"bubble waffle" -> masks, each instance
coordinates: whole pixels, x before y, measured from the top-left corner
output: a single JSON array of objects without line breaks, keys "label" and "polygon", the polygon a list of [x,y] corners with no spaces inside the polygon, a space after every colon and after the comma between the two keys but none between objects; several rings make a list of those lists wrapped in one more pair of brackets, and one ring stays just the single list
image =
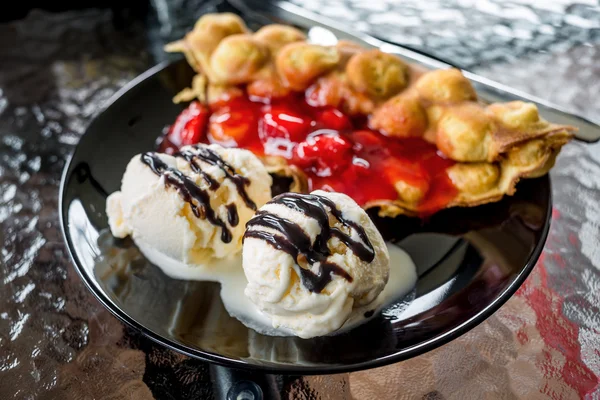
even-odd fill
[{"label": "bubble waffle", "polygon": [[[365,49],[351,42],[341,41],[334,46],[322,46],[308,42],[305,35],[295,28],[282,25],[268,25],[252,34],[239,17],[232,14],[209,14],[202,17],[183,39],[165,46],[167,51],[183,52],[190,64],[198,73],[191,86],[173,98],[175,102],[200,101],[215,115],[224,107],[235,107],[231,99],[242,98],[249,99],[236,103],[242,109],[252,108],[249,131],[223,139],[232,128],[225,129],[212,118],[208,123],[206,140],[250,148],[260,156],[272,173],[294,178],[293,190],[302,191],[321,188],[347,192],[365,208],[378,207],[380,214],[389,216],[429,214],[443,208],[457,206],[474,206],[499,200],[505,195],[513,195],[519,179],[538,177],[548,172],[561,149],[573,136],[575,127],[554,124],[541,118],[535,105],[518,101],[488,104],[480,100],[470,82],[456,69],[426,71],[395,56],[375,49]],[[287,107],[293,111],[286,114],[289,120],[309,115],[310,125],[300,136],[285,121],[285,130],[276,124],[270,125],[274,118],[271,109]],[[286,154],[268,149],[274,138],[287,140],[289,144]],[[315,136],[318,129],[330,128],[340,133],[333,139]],[[344,118],[320,120],[323,110],[340,113]],[[371,171],[371,177],[361,178],[360,171],[349,174],[349,170],[362,168],[367,164]],[[322,159],[306,163],[306,151],[320,152]],[[370,179],[376,177],[387,186],[386,190],[370,185]],[[259,146],[250,145],[243,135],[256,135]],[[336,158],[338,164],[330,165],[329,158]],[[350,125],[339,125],[340,121],[351,121]],[[292,112],[306,110],[303,115]],[[220,132],[220,137],[209,132]]]}]

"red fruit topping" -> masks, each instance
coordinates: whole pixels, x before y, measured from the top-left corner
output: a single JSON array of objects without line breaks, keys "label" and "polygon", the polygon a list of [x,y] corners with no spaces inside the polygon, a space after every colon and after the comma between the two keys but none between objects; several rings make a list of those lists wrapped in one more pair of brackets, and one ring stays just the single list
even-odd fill
[{"label": "red fruit topping", "polygon": [[359,130],[351,133],[350,136],[355,143],[359,145],[358,147],[367,149],[372,148],[385,149],[385,139],[381,135],[369,130]]},{"label": "red fruit topping", "polygon": [[197,101],[193,101],[187,108],[183,110],[167,133],[168,139],[174,146],[184,146],[198,143],[202,138],[207,124],[209,112],[207,108]]},{"label": "red fruit topping", "polygon": [[328,133],[321,133],[317,131],[296,147],[293,160],[295,164],[303,168],[310,170],[318,176],[330,176],[335,172],[350,164],[352,160],[352,143],[332,131],[324,131]]},{"label": "red fruit topping", "polygon": [[209,122],[209,137],[210,141],[226,146],[242,146],[256,136],[258,121],[258,104],[254,103],[243,97],[236,97],[228,102],[223,106],[217,108],[210,117]]},{"label": "red fruit topping", "polygon": [[294,110],[289,107],[282,105],[266,105],[263,109],[263,113],[259,128],[259,136],[264,143],[270,138],[283,138],[293,142],[299,142],[305,138],[311,127],[312,120],[300,112]]},{"label": "red fruit topping", "polygon": [[399,180],[401,180],[413,186],[426,187],[429,180],[429,177],[426,168],[422,165],[418,163],[414,163],[408,160],[403,160],[403,163],[395,162],[394,158],[388,158],[390,159],[381,160],[379,164],[384,174],[384,178],[389,182],[393,184]]},{"label": "red fruit topping", "polygon": [[327,109],[319,113],[317,117],[317,123],[322,126],[322,127],[339,131],[343,131],[351,129],[352,125],[350,119],[340,111],[336,109],[332,108],[331,109]]},{"label": "red fruit topping", "polygon": [[370,174],[371,166],[370,162],[362,158],[357,156],[353,156],[352,163],[349,169],[349,174],[355,177],[366,177]]},{"label": "red fruit topping", "polygon": [[247,149],[259,156],[279,156],[303,171],[307,178],[309,191],[320,189],[345,193],[361,205],[369,204],[374,201],[399,199],[416,205],[418,213],[425,215],[443,208],[455,198],[457,192],[445,170],[455,163],[438,154],[436,146],[420,138],[398,138],[385,136],[381,131],[370,129],[366,119],[355,115],[351,118],[337,108],[349,106],[347,99],[342,103],[341,92],[334,90],[319,91],[314,87],[302,95],[294,93],[262,97],[248,90],[247,94],[225,99],[211,105],[210,110],[198,102],[192,102],[177,119],[160,144],[161,151],[172,153],[182,146],[199,142],[220,144],[229,147],[234,146]]},{"label": "red fruit topping", "polygon": [[305,91],[305,100],[307,104],[313,107],[320,107],[329,106],[338,108],[342,107],[342,103],[346,89],[340,79],[320,79]]}]

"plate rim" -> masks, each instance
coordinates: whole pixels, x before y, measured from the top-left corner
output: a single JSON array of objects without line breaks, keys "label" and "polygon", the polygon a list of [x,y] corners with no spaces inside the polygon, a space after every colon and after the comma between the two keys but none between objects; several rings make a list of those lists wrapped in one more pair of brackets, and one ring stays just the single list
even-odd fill
[{"label": "plate rim", "polygon": [[134,78],[112,95],[92,118],[86,129],[66,160],[63,169],[59,188],[58,207],[61,231],[72,266],[77,272],[87,288],[102,305],[123,323],[139,332],[145,337],[162,346],[195,359],[227,367],[273,374],[320,375],[352,372],[380,367],[409,359],[433,350],[461,336],[476,327],[491,316],[512,297],[525,281],[537,263],[544,249],[552,221],[553,195],[551,177],[549,173],[544,176],[549,186],[548,206],[539,240],[526,263],[508,287],[498,294],[493,301],[472,317],[450,330],[421,343],[416,344],[392,354],[353,364],[334,364],[327,366],[304,364],[282,364],[278,366],[248,362],[242,359],[236,359],[183,345],[154,332],[137,321],[113,303],[109,296],[94,285],[77,256],[68,229],[66,217],[68,209],[64,204],[68,180],[70,175],[74,158],[80,148],[80,142],[100,116],[124,95],[138,85],[177,62],[181,62],[181,59],[163,61],[149,68]]}]

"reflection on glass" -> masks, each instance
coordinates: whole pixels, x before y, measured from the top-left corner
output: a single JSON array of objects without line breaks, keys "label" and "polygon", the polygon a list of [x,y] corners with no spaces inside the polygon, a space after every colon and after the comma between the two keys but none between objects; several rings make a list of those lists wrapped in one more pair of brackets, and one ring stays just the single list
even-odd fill
[{"label": "reflection on glass", "polygon": [[[79,199],[73,199],[69,205],[68,210],[67,228],[77,256],[85,267],[90,267],[94,265],[95,258],[99,255],[96,243],[99,235],[97,230],[91,224],[83,205]],[[93,270],[90,269],[85,271],[92,276]]]}]

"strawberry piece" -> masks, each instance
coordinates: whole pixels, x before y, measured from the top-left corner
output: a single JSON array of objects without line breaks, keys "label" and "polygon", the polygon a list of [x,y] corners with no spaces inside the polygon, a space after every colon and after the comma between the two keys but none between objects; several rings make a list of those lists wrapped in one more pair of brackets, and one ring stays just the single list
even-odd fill
[{"label": "strawberry piece", "polygon": [[220,107],[215,108],[209,120],[209,139],[213,142],[226,146],[239,146],[250,140],[255,136],[258,122],[257,111],[257,105],[242,97],[238,97],[233,99]]},{"label": "strawberry piece", "polygon": [[347,166],[352,160],[352,143],[345,138],[337,134],[328,132],[320,135],[317,130],[317,134],[312,135],[302,142],[295,148],[293,162],[301,168],[310,170],[318,176],[322,177],[329,176]]},{"label": "strawberry piece", "polygon": [[268,105],[263,108],[263,112],[259,130],[259,136],[264,143],[271,138],[280,138],[289,140],[291,142],[299,142],[305,138],[311,127],[312,121],[297,111],[295,111],[289,107],[282,105]]},{"label": "strawberry piece", "polygon": [[355,179],[364,177],[368,177],[371,172],[371,167],[370,163],[366,160],[358,156],[354,156],[352,160],[351,166],[347,170],[346,176],[347,175],[351,176]]},{"label": "strawberry piece", "polygon": [[353,141],[358,144],[363,148],[377,148],[381,147],[385,148],[386,144],[382,136],[372,131],[368,130],[358,130],[351,133],[350,137],[351,136]]},{"label": "strawberry piece", "polygon": [[209,110],[203,105],[197,101],[192,101],[189,106],[180,113],[175,122],[170,128],[167,134],[168,139],[174,146],[179,147],[198,143],[202,138],[206,129],[209,114]]},{"label": "strawberry piece", "polygon": [[331,108],[320,112],[317,117],[317,123],[321,125],[323,128],[327,128],[339,131],[342,131],[351,129],[352,125],[350,120],[347,116],[337,109]]}]

